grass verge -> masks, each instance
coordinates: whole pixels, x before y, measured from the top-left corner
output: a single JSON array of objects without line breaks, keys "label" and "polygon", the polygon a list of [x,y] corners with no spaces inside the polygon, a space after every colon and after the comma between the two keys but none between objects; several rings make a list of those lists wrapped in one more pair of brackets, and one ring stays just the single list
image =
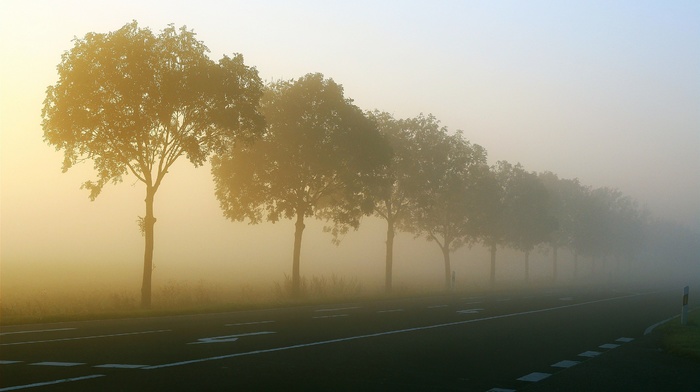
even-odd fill
[{"label": "grass verge", "polygon": [[696,308],[695,311],[689,313],[689,317],[688,324],[684,326],[680,324],[680,318],[676,318],[663,326],[661,327],[662,337],[662,344],[664,349],[669,352],[676,355],[693,359],[694,360],[700,362],[700,308]]}]

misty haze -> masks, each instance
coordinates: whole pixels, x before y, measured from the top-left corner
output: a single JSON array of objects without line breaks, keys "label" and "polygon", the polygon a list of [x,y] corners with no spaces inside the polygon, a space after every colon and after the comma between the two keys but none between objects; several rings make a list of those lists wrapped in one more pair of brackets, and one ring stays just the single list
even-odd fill
[{"label": "misty haze", "polygon": [[[700,73],[700,6],[691,3],[653,4],[524,4],[408,2],[399,10],[388,4],[229,4],[222,13],[219,4],[65,4],[2,4],[2,69],[2,157],[0,390],[63,386],[83,390],[225,390],[235,378],[244,389],[275,390],[288,387],[318,390],[517,390],[530,386],[536,390],[614,390],[645,387],[692,390],[698,355],[670,356],[674,324],[695,327],[687,341],[698,342],[696,300],[700,277]],[[642,378],[601,377],[599,384],[575,381],[576,373],[558,374],[569,367],[619,369]],[[675,372],[681,375],[674,383],[655,381]],[[44,370],[57,366],[71,369],[57,376]]]}]

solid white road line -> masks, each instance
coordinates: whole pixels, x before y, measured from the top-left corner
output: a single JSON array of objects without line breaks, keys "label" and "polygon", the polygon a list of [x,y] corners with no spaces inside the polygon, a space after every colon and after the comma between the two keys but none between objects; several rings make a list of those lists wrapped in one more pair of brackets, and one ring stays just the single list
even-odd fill
[{"label": "solid white road line", "polygon": [[0,388],[0,392],[11,391],[30,388],[52,385],[62,383],[92,379],[102,377],[106,375],[100,374],[93,375],[80,377],[63,379],[45,382],[15,386],[11,387]]},{"label": "solid white road line", "polygon": [[67,367],[71,367],[76,366],[85,365],[85,363],[81,363],[63,362],[41,362],[37,363],[33,363],[29,365],[36,366],[48,366]]},{"label": "solid white road line", "polygon": [[5,360],[1,360],[0,363],[0,365],[9,364],[20,363],[23,361],[17,361]]},{"label": "solid white road line", "polygon": [[147,334],[167,332],[171,332],[171,330],[159,330],[155,331],[148,331],[127,333],[104,335],[91,336],[68,338],[56,339],[50,340],[32,341],[22,342],[6,343],[0,344],[0,346],[22,345],[27,344],[45,343],[52,342],[79,340],[92,339],[113,337],[128,336],[143,334]]},{"label": "solid white road line", "polygon": [[681,315],[676,315],[674,316],[656,323],[650,326],[645,329],[644,334],[645,336],[650,334],[655,328],[672,320],[680,316]]},{"label": "solid white road line", "polygon": [[235,353],[212,357],[189,360],[146,367],[141,369],[155,369],[199,363],[230,358],[274,352],[336,343],[369,338],[433,329],[499,319],[547,312],[583,306],[593,304],[629,298],[638,296],[643,294],[633,294],[629,295],[602,299],[579,303],[564,305],[554,307],[513,313],[480,318],[433,325],[381,332],[369,334],[309,343],[266,349],[240,353]]},{"label": "solid white road line", "polygon": [[15,332],[10,332],[0,333],[0,336],[15,334],[39,333],[46,332],[66,331],[71,330],[75,330],[78,328],[61,328],[57,329],[36,330],[17,331]]}]

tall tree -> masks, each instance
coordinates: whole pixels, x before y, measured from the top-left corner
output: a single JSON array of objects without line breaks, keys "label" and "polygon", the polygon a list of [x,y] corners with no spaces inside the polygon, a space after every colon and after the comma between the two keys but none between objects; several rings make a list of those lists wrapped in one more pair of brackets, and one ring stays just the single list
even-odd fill
[{"label": "tall tree", "polygon": [[508,183],[512,169],[512,165],[505,161],[500,161],[490,168],[488,175],[484,177],[482,188],[483,193],[487,196],[480,205],[480,210],[484,218],[478,226],[478,235],[485,246],[489,248],[490,258],[490,269],[489,280],[491,288],[495,287],[496,275],[496,258],[498,245],[502,246],[506,244],[508,223],[506,220],[507,215],[506,206],[506,198]]},{"label": "tall tree", "polygon": [[390,162],[379,174],[379,180],[374,189],[375,207],[373,213],[387,222],[385,262],[385,290],[388,294],[392,289],[394,240],[396,231],[403,227],[412,202],[411,195],[415,194],[414,186],[419,175],[414,155],[418,148],[415,143],[414,130],[411,126],[419,121],[396,120],[390,113],[376,111],[369,113],[369,117],[375,121],[381,134],[385,138],[392,150],[392,158]]},{"label": "tall tree", "polygon": [[525,279],[529,282],[529,255],[534,246],[547,240],[552,232],[556,227],[556,222],[550,210],[548,191],[534,173],[529,173],[519,164],[513,165],[506,161],[499,161],[491,169],[496,182],[495,190],[491,192],[494,196],[492,200],[488,202],[490,217],[484,227],[485,231],[481,236],[486,245],[490,247],[491,255],[491,285],[494,286],[496,253],[497,245],[505,245],[523,251],[525,255]]},{"label": "tall tree", "polygon": [[586,193],[586,189],[579,183],[578,179],[561,179],[555,174],[551,172],[544,172],[539,175],[540,180],[548,190],[550,203],[550,210],[557,223],[557,228],[549,235],[548,242],[552,249],[552,280],[556,283],[558,276],[558,250],[562,248],[569,248],[573,250],[574,232],[575,227],[580,214],[581,203],[583,198]]},{"label": "tall tree", "polygon": [[536,245],[549,240],[551,233],[558,227],[550,209],[549,195],[547,190],[535,173],[525,171],[519,163],[513,167],[509,184],[507,205],[508,217],[508,240],[513,248],[523,251],[525,255],[525,279],[529,282],[529,255]]},{"label": "tall tree", "polygon": [[296,80],[282,81],[271,84],[264,95],[262,105],[268,126],[261,139],[251,144],[232,144],[229,150],[212,158],[212,171],[216,186],[216,194],[225,216],[234,221],[248,220],[254,224],[261,222],[263,218],[271,222],[284,218],[296,220],[292,264],[292,290],[294,295],[300,295],[300,257],[305,218],[313,217],[325,219],[333,223],[332,231],[337,235],[351,228],[357,228],[362,215],[371,213],[372,203],[367,190],[368,185],[390,158],[390,150],[373,122],[345,96],[341,85],[317,73],[306,75]]},{"label": "tall tree", "polygon": [[465,140],[460,131],[450,135],[433,116],[415,118],[416,141],[419,148],[414,159],[420,165],[415,188],[414,203],[411,208],[408,229],[418,236],[424,236],[427,240],[436,242],[443,256],[446,289],[451,286],[451,268],[450,253],[472,240],[476,231],[475,227],[478,203],[475,194],[480,190],[476,187],[477,179],[487,174],[486,152],[481,146],[473,144]]},{"label": "tall tree", "polygon": [[48,89],[42,113],[44,140],[58,150],[64,150],[63,172],[78,162],[92,160],[98,179],[85,182],[82,187],[90,191],[90,199],[95,200],[105,184],[121,182],[124,175],[132,174],[146,186],[146,212],[139,222],[145,238],[144,263],[141,302],[143,307],[150,307],[154,238],[154,197],[170,167],[183,155],[195,166],[201,166],[213,150],[232,139],[252,137],[262,129],[263,119],[257,108],[263,86],[255,69],[244,65],[242,56],[224,57],[217,64],[207,57],[208,48],[189,29],[169,26],[156,35],[146,28],[142,28],[134,21],[111,33],[89,33],[82,39],[75,39],[73,48],[64,53],[58,67],[59,81]]}]

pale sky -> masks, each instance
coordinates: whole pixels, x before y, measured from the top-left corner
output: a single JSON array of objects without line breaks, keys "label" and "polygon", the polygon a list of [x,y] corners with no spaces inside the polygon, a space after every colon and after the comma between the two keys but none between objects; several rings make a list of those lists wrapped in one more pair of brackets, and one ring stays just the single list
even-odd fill
[{"label": "pale sky", "polygon": [[[46,87],[57,82],[56,68],[62,53],[72,47],[71,39],[89,33],[114,31],[133,19],[157,32],[170,23],[191,28],[210,49],[212,59],[236,52],[243,54],[248,65],[256,66],[264,80],[295,77],[318,71],[338,82],[361,109],[386,111],[402,118],[430,112],[452,130],[463,129],[468,140],[486,147],[491,164],[498,160],[521,162],[528,171],[552,171],[564,178],[579,178],[584,185],[616,187],[649,208],[654,213],[700,230],[700,1],[215,1],[60,1],[4,0],[0,5],[1,256],[3,285],[22,274],[65,263],[83,266],[93,275],[72,277],[77,281],[99,277],[117,267],[127,281],[139,283],[143,244],[135,222],[143,212],[143,187],[131,176],[118,186],[107,186],[97,201],[91,203],[79,184],[94,177],[89,163],[61,174],[62,155],[43,143],[40,114]],[[183,273],[197,278],[197,268],[207,268],[208,263],[250,263],[257,279],[278,278],[291,264],[292,223],[282,222],[273,228],[226,222],[218,209],[208,165],[195,170],[183,159],[166,179],[156,198],[156,279]],[[308,229],[302,251],[302,270],[314,260],[334,274],[342,261],[320,261],[325,258],[356,260],[358,254],[349,255],[354,243],[365,250],[361,256],[383,271],[383,229],[368,225],[335,249],[324,236],[314,242]],[[273,254],[265,241],[272,239],[281,243],[281,255]],[[424,257],[439,257],[430,243]],[[233,275],[244,270],[226,270]]]}]

